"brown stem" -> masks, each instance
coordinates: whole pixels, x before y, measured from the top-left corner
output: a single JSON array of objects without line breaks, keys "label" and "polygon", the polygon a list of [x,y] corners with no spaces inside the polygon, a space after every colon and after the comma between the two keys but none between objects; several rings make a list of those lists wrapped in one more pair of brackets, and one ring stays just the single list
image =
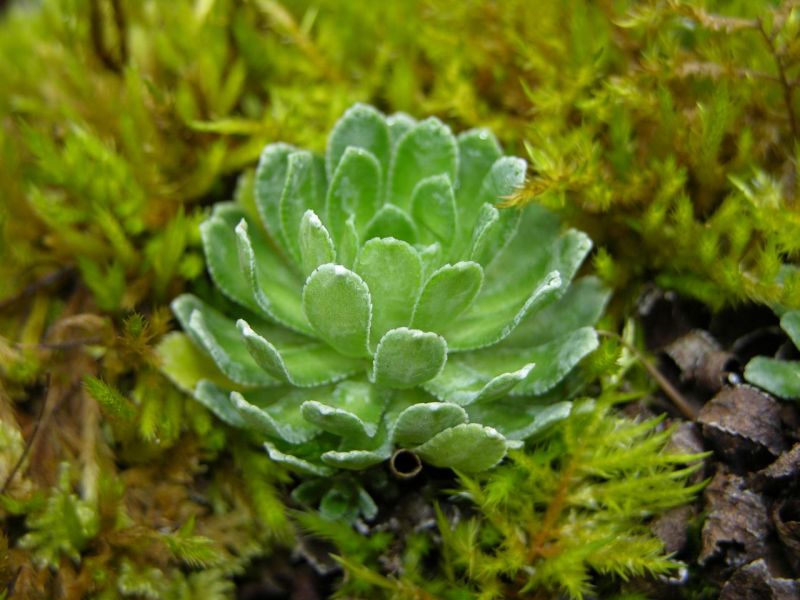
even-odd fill
[{"label": "brown stem", "polygon": [[43,288],[48,287],[75,273],[75,267],[66,267],[46,275],[33,282],[16,294],[1,301],[0,302],[0,311],[5,309],[26,298],[30,297]]},{"label": "brown stem", "polygon": [[615,332],[597,330],[598,335],[614,339],[620,343],[636,357],[648,373],[656,382],[664,393],[687,419],[695,420],[697,416],[697,412],[682,395],[666,378],[656,367],[652,365],[636,347],[630,344]]},{"label": "brown stem", "polygon": [[12,481],[31,450],[36,440],[43,418],[46,406],[50,397],[50,375],[47,375],[47,379],[45,385],[45,396],[42,402],[34,424],[33,430],[21,454],[6,478],[0,490],[0,494],[5,494]]},{"label": "brown stem", "polygon": [[781,86],[783,93],[784,102],[788,115],[793,138],[798,139],[798,127],[796,117],[793,108],[793,89],[787,77],[782,59],[775,46],[773,37],[769,35],[764,27],[763,23],[759,18],[758,23],[758,30],[766,43],[775,61]]}]

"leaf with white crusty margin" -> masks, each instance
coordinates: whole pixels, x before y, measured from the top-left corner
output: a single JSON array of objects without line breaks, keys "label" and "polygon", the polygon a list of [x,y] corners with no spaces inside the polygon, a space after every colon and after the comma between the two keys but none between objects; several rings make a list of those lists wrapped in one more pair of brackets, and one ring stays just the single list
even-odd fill
[{"label": "leaf with white crusty margin", "polygon": [[259,308],[273,320],[296,331],[306,334],[314,333],[304,315],[300,301],[302,286],[293,274],[286,268],[285,264],[272,250],[268,244],[260,242],[259,235],[251,235],[246,221],[242,220],[235,229],[241,271],[250,285],[251,292]]},{"label": "leaf with white crusty margin", "polygon": [[761,356],[757,356],[749,361],[746,366],[744,376],[747,381],[777,396],[787,399],[800,399],[800,361],[786,361]]},{"label": "leaf with white crusty margin", "polygon": [[474,129],[459,134],[457,141],[459,149],[459,164],[456,194],[461,226],[467,230],[471,231],[480,206],[486,201],[480,197],[480,191],[485,178],[492,166],[502,153],[496,138],[488,130]]},{"label": "leaf with white crusty margin", "polygon": [[464,409],[454,404],[438,402],[427,402],[413,405],[401,412],[394,424],[392,435],[393,442],[400,447],[407,448],[417,446],[426,442],[439,433],[457,425],[468,422],[468,416]]},{"label": "leaf with white crusty margin", "polygon": [[458,355],[454,355],[442,371],[439,376],[424,385],[425,390],[441,401],[465,406],[477,402],[487,402],[505,396],[529,375],[534,366],[533,362],[526,364],[516,370],[494,374],[488,374],[472,368],[470,364],[459,359]]},{"label": "leaf with white crusty margin", "polygon": [[414,450],[424,461],[434,466],[450,468],[468,473],[481,471],[492,468],[504,458],[507,449],[506,440],[501,434],[492,428],[475,423],[457,425],[441,432]]},{"label": "leaf with white crusty margin", "polygon": [[313,463],[297,456],[285,453],[280,450],[273,444],[265,442],[264,446],[272,460],[302,474],[320,477],[326,477],[332,475],[334,471],[330,467]]},{"label": "leaf with white crusty margin", "polygon": [[289,155],[285,186],[280,201],[280,219],[282,235],[290,255],[297,264],[301,264],[300,244],[299,239],[300,225],[304,212],[310,209],[320,214],[324,208],[324,192],[325,186],[324,175],[317,160],[309,151],[298,151]]},{"label": "leaf with white crusty margin", "polygon": [[319,431],[303,419],[299,409],[299,404],[295,398],[281,400],[266,407],[260,407],[248,401],[246,397],[235,391],[230,393],[230,403],[242,420],[252,430],[273,438],[282,440],[291,444],[298,444],[308,441],[317,435]]},{"label": "leaf with white crusty margin", "polygon": [[558,272],[551,272],[534,288],[528,297],[521,302],[512,302],[508,299],[496,294],[479,294],[468,310],[446,328],[443,334],[448,343],[450,351],[462,351],[478,349],[495,344],[507,337],[526,315],[556,298],[561,288],[561,279]]},{"label": "leaf with white crusty margin", "polygon": [[449,128],[436,118],[431,117],[419,123],[403,135],[398,142],[392,157],[389,173],[388,198],[391,202],[404,209],[408,209],[411,203],[413,190],[421,180],[433,175],[446,174],[451,181],[455,181],[458,167],[458,154],[456,141]]},{"label": "leaf with white crusty margin", "polygon": [[373,378],[376,385],[398,389],[411,388],[430,380],[440,373],[447,359],[447,345],[445,339],[435,333],[402,327],[388,331],[379,342],[375,353],[373,365]]},{"label": "leaf with white crusty margin", "polygon": [[411,210],[414,220],[420,227],[422,232],[427,232],[428,241],[439,241],[447,252],[455,239],[458,229],[458,217],[452,184],[446,175],[437,175],[421,180],[415,188],[412,195]]},{"label": "leaf with white crusty margin", "polygon": [[303,309],[309,322],[318,336],[344,355],[352,357],[370,356],[369,345],[369,335],[372,316],[372,302],[369,289],[363,279],[353,272],[339,265],[328,264],[321,266],[308,277],[302,296]]},{"label": "leaf with white crusty margin", "polygon": [[372,348],[389,329],[408,325],[421,285],[422,264],[417,251],[408,243],[392,238],[378,238],[367,241],[362,247],[355,262],[354,270],[368,286],[372,303],[372,317],[370,343]]},{"label": "leaf with white crusty margin", "polygon": [[348,147],[363,148],[376,157],[385,173],[389,165],[390,142],[390,133],[384,115],[372,107],[364,104],[356,104],[345,112],[336,124],[329,138],[326,153],[326,170],[328,177],[332,177]]},{"label": "leaf with white crusty margin", "polygon": [[384,204],[377,212],[373,218],[367,225],[365,234],[362,238],[368,240],[374,238],[393,238],[413,244],[418,240],[418,228],[414,222],[405,211],[391,204]]},{"label": "leaf with white crusty margin", "polygon": [[197,298],[188,294],[179,297],[173,303],[173,310],[190,336],[212,359],[220,371],[228,378],[241,385],[248,386],[277,385],[277,381],[258,367],[251,357],[238,334],[234,323],[229,319]]},{"label": "leaf with white crusty margin", "polygon": [[255,203],[263,224],[273,241],[283,246],[283,240],[280,222],[280,201],[285,186],[289,155],[297,150],[293,147],[283,143],[277,143],[266,146],[263,150],[256,170],[255,191]]},{"label": "leaf with white crusty margin", "polygon": [[518,446],[520,442],[536,435],[551,425],[568,417],[572,410],[574,404],[569,401],[555,402],[535,402],[528,399],[522,401],[518,398],[506,397],[490,402],[480,402],[472,404],[466,408],[471,421],[482,423],[492,427],[505,436],[509,443],[509,447]]},{"label": "leaf with white crusty margin", "polygon": [[346,233],[345,229],[348,218],[353,218],[357,231],[363,232],[378,210],[382,191],[382,172],[377,159],[367,151],[353,147],[348,147],[335,172],[327,192],[326,201],[327,222],[333,238],[338,245]]},{"label": "leaf with white crusty margin", "polygon": [[359,439],[359,437],[374,438],[377,432],[383,412],[384,402],[381,395],[368,382],[347,381],[338,385],[332,394],[320,400],[305,402],[302,407],[302,412],[305,419],[322,429],[347,439]]},{"label": "leaf with white crusty margin", "polygon": [[308,209],[304,214],[300,224],[299,241],[302,271],[307,276],[322,264],[335,262],[336,255],[333,241],[329,233],[315,212]]},{"label": "leaf with white crusty margin", "polygon": [[432,274],[425,284],[415,306],[412,319],[412,325],[416,328],[441,333],[449,323],[463,313],[472,303],[480,291],[483,280],[483,270],[479,264],[469,261],[464,261],[451,265],[446,265],[440,268]]},{"label": "leaf with white crusty margin", "polygon": [[240,319],[236,324],[252,357],[259,366],[275,378],[299,387],[317,386],[340,380],[348,376],[365,370],[365,364],[363,360],[342,355],[324,343],[308,340],[293,344],[282,344],[278,347],[252,329],[246,321]]}]

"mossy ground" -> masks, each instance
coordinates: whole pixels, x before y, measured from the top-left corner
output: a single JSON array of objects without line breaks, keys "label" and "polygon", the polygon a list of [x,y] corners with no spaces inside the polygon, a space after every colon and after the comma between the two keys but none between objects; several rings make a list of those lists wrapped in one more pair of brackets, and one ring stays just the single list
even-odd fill
[{"label": "mossy ground", "polygon": [[[321,151],[334,120],[356,100],[419,117],[435,114],[458,131],[476,126],[491,128],[509,151],[530,158],[529,182],[509,203],[541,202],[560,211],[568,222],[589,232],[597,247],[593,268],[616,292],[604,326],[641,345],[636,300],[649,281],[697,299],[711,310],[752,302],[777,308],[800,307],[797,88],[800,77],[800,9],[793,1],[553,1],[453,2],[442,0],[372,3],[325,0],[178,0],[171,2],[112,0],[23,0],[0,5],[0,503],[4,526],[0,563],[5,598],[88,597],[223,598],[276,574],[290,548],[314,546],[302,528],[336,541],[347,572],[344,584],[331,583],[342,597],[549,597],[560,591],[579,596],[595,586],[604,598],[641,588],[620,583],[624,578],[674,569],[643,524],[667,506],[648,504],[647,479],[627,462],[639,452],[656,486],[691,476],[659,464],[664,434],[620,420],[613,404],[650,393],[654,387],[629,349],[610,338],[584,366],[581,394],[598,398],[593,408],[545,436],[497,472],[479,480],[439,482],[430,497],[431,523],[358,533],[295,511],[286,495],[291,477],[164,380],[152,348],[172,326],[166,306],[183,289],[208,289],[197,228],[212,203],[234,196],[238,173],[252,166],[265,143],[280,140]],[[534,497],[522,525],[537,543],[519,549],[519,531],[509,525],[508,489],[532,474],[553,484]],[[598,478],[591,467],[603,454],[583,453],[569,428],[587,428],[602,446],[631,448]],[[617,495],[578,509],[563,498],[568,488],[586,495],[613,485]],[[576,521],[587,524],[586,554],[560,539]],[[704,577],[696,573],[686,593],[703,596]],[[624,535],[633,541],[626,548],[609,542]]]}]

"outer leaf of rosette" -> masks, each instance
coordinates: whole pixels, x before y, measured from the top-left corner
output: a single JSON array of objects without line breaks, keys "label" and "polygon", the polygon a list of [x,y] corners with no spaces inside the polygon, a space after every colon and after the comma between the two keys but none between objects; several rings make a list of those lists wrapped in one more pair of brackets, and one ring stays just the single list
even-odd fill
[{"label": "outer leaf of rosette", "polygon": [[378,344],[373,361],[372,379],[379,386],[397,389],[405,389],[417,386],[436,377],[442,371],[447,359],[447,345],[445,339],[435,333],[401,327],[387,331]]},{"label": "outer leaf of rosette", "polygon": [[215,206],[213,215],[202,223],[200,227],[202,241],[208,270],[214,283],[227,297],[241,305],[255,312],[259,312],[259,308],[252,295],[249,283],[240,270],[230,266],[238,264],[238,251],[236,235],[234,231],[236,226],[245,216],[244,211],[232,203],[223,203]]},{"label": "outer leaf of rosette", "polygon": [[280,215],[281,231],[290,255],[299,266],[301,262],[299,236],[300,224],[303,215],[307,209],[313,210],[318,214],[322,214],[324,206],[325,178],[322,163],[308,151],[297,151],[289,155],[285,186],[280,201]]},{"label": "outer leaf of rosette", "polygon": [[439,241],[446,253],[447,253],[456,236],[458,229],[458,217],[453,189],[449,178],[445,173],[429,177],[420,181],[416,186],[412,194],[412,213],[415,223],[420,227],[421,233],[427,234],[428,240],[423,241]]},{"label": "outer leaf of rosette", "polygon": [[175,299],[172,304],[172,310],[191,339],[208,354],[222,373],[235,383],[246,386],[269,386],[278,384],[277,380],[262,370],[251,357],[239,335],[235,325],[232,321],[194,296],[186,294]]},{"label": "outer leaf of rosette", "polygon": [[160,370],[179,388],[189,394],[193,394],[198,383],[202,380],[208,380],[225,389],[232,389],[238,386],[222,373],[209,355],[202,350],[184,333],[175,331],[166,335],[158,345],[156,350],[160,363]]},{"label": "outer leaf of rosette", "polygon": [[318,341],[302,340],[297,343],[281,344],[279,348],[252,329],[246,321],[239,319],[236,324],[251,355],[257,364],[265,371],[277,379],[299,387],[317,386],[337,381],[365,369],[365,362],[361,359],[344,356],[326,344]]},{"label": "outer leaf of rosette", "polygon": [[385,204],[380,208],[366,227],[366,232],[362,238],[368,240],[374,238],[393,238],[404,241],[410,244],[415,244],[419,236],[418,228],[409,215],[403,210],[391,204]]},{"label": "outer leaf of rosette", "polygon": [[302,403],[325,397],[326,392],[330,394],[331,388],[294,389],[287,393],[270,395],[268,391],[261,389],[240,393],[235,391],[230,393],[230,403],[249,429],[271,438],[295,445],[307,442],[320,434],[320,430],[304,418],[301,409]]},{"label": "outer leaf of rosette", "polygon": [[384,115],[371,106],[360,104],[356,104],[345,112],[334,127],[328,141],[325,160],[327,173],[329,180],[336,171],[348,147],[362,148],[372,154],[380,163],[382,172],[386,172],[389,162],[390,146],[390,133]]},{"label": "outer leaf of rosette", "polygon": [[292,454],[286,453],[279,449],[273,444],[269,442],[265,442],[264,447],[272,460],[285,466],[297,472],[307,475],[325,477],[332,475],[335,471],[327,466],[315,463],[298,456]]},{"label": "outer leaf of rosette", "polygon": [[462,360],[460,355],[455,355],[439,376],[424,385],[424,389],[438,399],[444,402],[465,406],[478,402],[488,402],[504,396],[511,392],[517,385],[526,379],[534,367],[534,363],[528,363],[517,369],[490,373],[474,370],[469,362]]},{"label": "outer leaf of rosette", "polygon": [[800,361],[779,360],[763,356],[756,356],[747,363],[744,374],[747,381],[764,389],[777,396],[787,399],[795,399],[800,398]]},{"label": "outer leaf of rosette", "polygon": [[378,160],[368,151],[361,148],[350,146],[345,151],[333,175],[326,197],[327,220],[332,236],[338,245],[346,234],[346,225],[349,218],[353,218],[357,232],[364,232],[380,206],[382,195],[382,170]]},{"label": "outer leaf of rosette", "polygon": [[373,304],[368,286],[360,276],[341,265],[327,264],[319,267],[309,276],[304,287],[302,297],[303,310],[316,335],[342,354],[352,357],[366,357],[371,355],[369,348],[369,340],[373,309]]},{"label": "outer leaf of rosette", "polygon": [[417,124],[400,138],[394,151],[389,173],[388,198],[391,202],[403,209],[409,210],[414,189],[421,180],[434,175],[444,174],[455,182],[458,169],[458,151],[456,141],[449,128],[436,118],[431,117]]},{"label": "outer leaf of rosette", "polygon": [[335,262],[336,254],[333,241],[329,233],[317,215],[313,210],[307,210],[304,214],[300,224],[299,241],[302,271],[306,277],[320,265]]},{"label": "outer leaf of rosette", "polygon": [[333,393],[325,398],[304,402],[302,406],[303,418],[325,431],[340,436],[346,440],[372,439],[376,436],[384,410],[385,400],[373,386],[363,381],[346,381],[337,385]]},{"label": "outer leaf of rosette", "polygon": [[470,421],[466,412],[462,407],[450,403],[434,402],[428,402],[413,405],[404,410],[395,421],[392,431],[392,440],[396,446],[408,448],[418,446],[426,442],[442,431]]},{"label": "outer leaf of rosette", "polygon": [[523,300],[509,302],[500,289],[491,293],[481,293],[468,310],[446,328],[442,335],[447,339],[450,352],[459,351],[474,350],[496,344],[508,336],[529,313],[557,298],[561,288],[561,277],[557,271],[553,271],[544,277]]},{"label": "outer leaf of rosette", "polygon": [[521,369],[532,363],[536,365],[520,384],[511,389],[511,395],[541,395],[553,388],[586,356],[594,350],[598,344],[596,331],[591,327],[582,327],[538,346],[521,348],[510,348],[498,345],[488,349],[458,355],[451,357],[452,369],[458,364],[487,380],[511,369]]},{"label": "outer leaf of rosette", "polygon": [[456,188],[457,205],[463,226],[471,229],[480,206],[488,200],[481,197],[480,191],[485,178],[492,166],[502,156],[502,151],[494,135],[486,129],[474,129],[461,133],[457,138],[459,153],[459,167]]},{"label": "outer leaf of rosette", "polygon": [[465,472],[477,472],[489,469],[498,464],[505,456],[507,449],[506,439],[495,429],[475,423],[457,425],[440,432],[421,445],[412,450],[426,462],[434,466],[454,469]]},{"label": "outer leaf of rosette", "polygon": [[322,461],[327,465],[343,469],[356,470],[363,470],[378,464],[388,459],[391,455],[392,447],[388,436],[384,428],[379,431],[375,441],[369,449],[348,449],[327,451],[321,455]]},{"label": "outer leaf of rosette", "polygon": [[610,292],[597,277],[587,276],[573,282],[564,295],[555,302],[530,315],[505,339],[497,347],[532,347],[551,341],[579,328],[595,325],[603,313],[610,297]]},{"label": "outer leaf of rosette", "polygon": [[237,226],[235,230],[239,254],[239,264],[244,277],[249,283],[252,295],[259,309],[275,321],[301,333],[311,334],[312,330],[304,315],[300,301],[302,287],[292,272],[287,269],[285,264],[271,249],[268,243],[259,236],[250,232],[246,221],[242,220]]},{"label": "outer leaf of rosette", "polygon": [[256,170],[255,193],[256,206],[263,223],[273,241],[283,246],[284,251],[289,250],[285,247],[281,231],[280,210],[280,205],[286,182],[289,155],[297,150],[293,147],[283,143],[276,143],[266,146],[263,150]]},{"label": "outer leaf of rosette", "polygon": [[372,318],[370,343],[373,348],[389,329],[408,325],[421,286],[422,264],[418,253],[412,246],[403,241],[392,238],[375,238],[369,240],[362,246],[355,263],[354,270],[368,286],[372,302]]},{"label": "outer leaf of rosette", "polygon": [[201,380],[197,385],[193,393],[194,398],[208,409],[221,420],[229,425],[240,428],[246,428],[247,424],[239,415],[232,405],[229,396],[230,392],[211,382],[206,380]]},{"label": "outer leaf of rosette", "polygon": [[471,261],[466,261],[450,265],[445,265],[434,272],[426,282],[417,300],[412,319],[412,325],[417,328],[429,331],[441,332],[452,321],[467,309],[472,303],[480,291],[483,280],[483,270],[479,264]]},{"label": "outer leaf of rosette", "polygon": [[573,403],[568,401],[554,402],[550,401],[540,402],[533,398],[507,397],[490,402],[476,402],[466,408],[471,420],[490,426],[505,436],[509,443],[509,447],[519,446],[521,442],[539,433],[551,425],[568,417],[572,410]]}]

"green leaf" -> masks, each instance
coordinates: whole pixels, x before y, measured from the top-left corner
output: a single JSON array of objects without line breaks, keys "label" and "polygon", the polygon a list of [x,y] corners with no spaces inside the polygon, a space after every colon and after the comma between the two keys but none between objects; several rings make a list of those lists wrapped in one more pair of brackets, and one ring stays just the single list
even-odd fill
[{"label": "green leaf", "polygon": [[207,380],[201,380],[197,385],[193,393],[194,398],[201,404],[208,409],[221,420],[229,425],[239,428],[246,428],[246,422],[234,408],[230,399],[230,392]]},{"label": "green leaf", "polygon": [[469,473],[482,471],[493,467],[501,461],[506,453],[506,440],[501,434],[492,428],[483,426],[475,423],[458,425],[441,432],[414,450],[424,461],[434,466],[450,468]]},{"label": "green leaf", "polygon": [[251,292],[259,308],[272,320],[301,333],[310,334],[312,330],[304,314],[300,300],[302,286],[294,274],[286,268],[284,261],[277,255],[265,239],[249,229],[246,221],[242,220],[235,230],[238,247],[240,267],[250,286]]},{"label": "green leaf", "polygon": [[438,240],[446,251],[454,240],[458,229],[458,218],[452,185],[447,175],[441,174],[421,180],[414,189],[412,196],[412,214],[416,223],[421,226],[423,232],[427,232],[429,241]]},{"label": "green leaf", "polygon": [[342,236],[338,243],[338,263],[347,268],[351,268],[354,263],[360,247],[360,238],[355,225],[355,218],[351,215],[345,223]]},{"label": "green leaf", "polygon": [[160,361],[161,371],[179,388],[191,395],[199,381],[206,379],[220,386],[231,389],[237,385],[226,377],[217,367],[213,360],[193,343],[187,335],[177,332],[172,332],[163,338],[159,344],[156,351]]},{"label": "green leaf", "polygon": [[335,249],[330,234],[314,211],[308,209],[304,214],[300,226],[299,240],[301,261],[303,273],[307,276],[322,264],[335,262]]},{"label": "green leaf", "polygon": [[447,359],[447,345],[444,338],[434,333],[401,327],[388,331],[381,339],[377,347],[373,364],[373,380],[379,386],[401,389],[415,387],[437,376],[441,371]]},{"label": "green leaf", "polygon": [[334,473],[333,469],[323,465],[316,464],[302,458],[289,454],[284,453],[273,444],[265,441],[264,446],[272,460],[302,474],[321,477],[327,477]]},{"label": "green leaf", "polygon": [[521,212],[515,208],[499,210],[486,202],[479,212],[469,253],[470,259],[484,266],[492,262],[500,253],[515,235],[521,219]]},{"label": "green leaf", "polygon": [[388,330],[409,324],[414,306],[420,289],[422,266],[420,258],[415,249],[407,243],[393,238],[376,238],[367,241],[362,247],[356,260],[354,271],[361,277],[368,287],[373,304],[370,342],[374,346]]},{"label": "green leaf", "polygon": [[187,333],[212,359],[222,373],[236,383],[247,386],[274,385],[278,382],[259,368],[248,352],[234,324],[231,320],[193,296],[187,294],[179,297],[172,304],[173,310]]},{"label": "green leaf", "polygon": [[353,218],[356,230],[363,232],[379,208],[382,192],[382,171],[377,159],[368,151],[354,147],[348,147],[335,171],[326,197],[327,221],[332,235],[337,244],[341,243],[342,238],[347,234],[345,230],[348,219]]},{"label": "green leaf", "polygon": [[450,403],[434,402],[411,405],[401,413],[395,422],[392,435],[393,443],[406,448],[417,446],[426,442],[439,433],[462,423],[467,423],[469,419],[465,410],[459,406]]},{"label": "green leaf", "polygon": [[463,225],[468,231],[472,230],[474,220],[480,207],[486,200],[480,197],[481,188],[487,174],[495,162],[501,155],[501,150],[496,139],[489,131],[480,129],[473,129],[460,134],[457,139],[459,150],[459,163],[456,194],[460,220]]},{"label": "green leaf", "polygon": [[322,213],[323,205],[324,180],[317,162],[312,154],[306,151],[297,151],[289,155],[285,186],[280,201],[280,215],[281,231],[287,248],[297,264],[302,264],[299,239],[300,223],[306,210],[311,209],[318,213]]},{"label": "green leaf", "polygon": [[230,393],[230,404],[248,428],[267,436],[293,444],[301,444],[314,438],[320,432],[304,419],[300,410],[300,403],[303,397],[298,398],[296,394],[284,398],[263,408],[252,403],[243,395],[235,391]]},{"label": "green leaf", "polygon": [[570,286],[563,297],[533,314],[529,314],[509,336],[500,343],[499,347],[518,347],[522,348],[540,345],[580,328],[594,325],[603,313],[611,293],[597,277],[591,276],[581,278]]},{"label": "green leaf", "polygon": [[421,180],[434,175],[445,174],[453,181],[457,179],[458,157],[456,141],[448,127],[435,118],[431,117],[419,123],[403,135],[399,141],[393,155],[389,173],[388,199],[401,208],[408,209],[411,203],[413,190]]},{"label": "green leaf", "polygon": [[406,212],[391,204],[387,204],[381,207],[367,226],[364,238],[368,240],[374,238],[395,238],[412,244],[416,243],[418,236],[418,231],[416,225]]},{"label": "green leaf", "polygon": [[487,373],[479,369],[474,369],[469,362],[460,360],[459,356],[455,354],[438,377],[427,383],[424,388],[439,400],[464,406],[477,402],[488,402],[506,395],[529,375],[534,366],[533,362],[526,364],[518,369],[507,372],[496,373]]},{"label": "green leaf", "polygon": [[[236,224],[244,218],[244,212],[237,208],[232,206],[227,210],[219,210],[217,205],[214,216],[201,223],[200,229],[207,268],[212,279],[217,287],[229,298],[235,302],[253,311],[258,311],[258,306],[254,299],[250,288],[250,284],[240,269],[230,267],[238,264],[238,251],[235,230]],[[216,215],[225,215],[224,218]]]},{"label": "green leaf", "polygon": [[326,171],[329,178],[335,173],[342,157],[345,153],[348,147],[362,148],[372,154],[379,162],[383,171],[386,171],[389,163],[390,145],[390,133],[384,116],[370,105],[356,104],[345,112],[336,124],[329,137],[326,154]]},{"label": "green leaf", "polygon": [[285,186],[288,167],[288,156],[297,150],[293,147],[283,143],[275,143],[265,147],[262,153],[256,170],[255,193],[256,207],[264,225],[273,241],[280,244],[284,243],[281,231],[280,210],[281,199]]},{"label": "green leaf", "polygon": [[782,328],[789,336],[796,348],[800,349],[800,310],[786,312],[782,317],[780,323]]},{"label": "green leaf", "polygon": [[374,387],[365,382],[353,381],[347,381],[338,385],[333,394],[322,400],[305,402],[302,406],[302,412],[305,419],[324,430],[350,440],[362,437],[375,438],[383,411],[384,403]]},{"label": "green leaf", "polygon": [[764,389],[782,398],[789,399],[800,399],[800,362],[779,360],[765,357],[757,356],[746,365],[744,376],[747,381]]},{"label": "green leaf", "polygon": [[561,280],[558,272],[551,272],[536,286],[527,298],[522,301],[510,299],[497,290],[480,293],[469,309],[447,327],[443,335],[447,340],[450,351],[461,351],[477,349],[495,344],[508,336],[525,316],[556,297],[561,287]]},{"label": "green leaf", "polygon": [[411,322],[414,327],[429,331],[441,332],[453,320],[463,313],[472,303],[480,291],[483,280],[483,270],[479,264],[469,261],[446,265],[434,272],[425,284],[414,308],[413,317]]},{"label": "green leaf", "polygon": [[316,386],[337,381],[365,369],[365,365],[362,360],[344,356],[327,345],[310,340],[303,341],[293,344],[281,344],[279,348],[252,329],[246,321],[239,319],[236,324],[240,331],[246,346],[257,364],[273,377],[299,387]]},{"label": "green leaf", "polygon": [[302,295],[302,304],[305,315],[319,337],[344,355],[353,357],[370,356],[369,345],[370,325],[372,318],[372,300],[370,296],[370,290],[364,280],[355,273],[339,265],[327,264],[320,267],[308,277]]},{"label": "green leaf", "polygon": [[322,461],[327,465],[342,469],[357,470],[363,470],[378,464],[388,459],[391,455],[391,449],[387,446],[383,446],[376,450],[357,450],[335,451],[327,451],[321,455]]},{"label": "green leaf", "polygon": [[395,113],[387,118],[387,124],[389,128],[391,146],[393,150],[401,138],[418,123],[417,121],[410,116],[404,113]]},{"label": "green leaf", "polygon": [[523,400],[512,397],[506,397],[490,402],[477,402],[470,405],[466,408],[471,421],[480,423],[490,426],[500,432],[508,441],[509,447],[515,446],[514,442],[519,442],[538,434],[554,423],[567,418],[572,410],[573,402],[565,401],[553,403],[549,401],[536,403],[528,399]]},{"label": "green leaf", "polygon": [[511,395],[540,395],[551,389],[563,379],[580,361],[597,347],[597,335],[593,327],[585,327],[573,331],[539,346],[518,348],[504,348],[497,346],[476,352],[453,355],[449,362],[452,369],[458,365],[487,380],[513,369],[522,369],[533,363],[535,365],[523,382],[514,387]]}]

